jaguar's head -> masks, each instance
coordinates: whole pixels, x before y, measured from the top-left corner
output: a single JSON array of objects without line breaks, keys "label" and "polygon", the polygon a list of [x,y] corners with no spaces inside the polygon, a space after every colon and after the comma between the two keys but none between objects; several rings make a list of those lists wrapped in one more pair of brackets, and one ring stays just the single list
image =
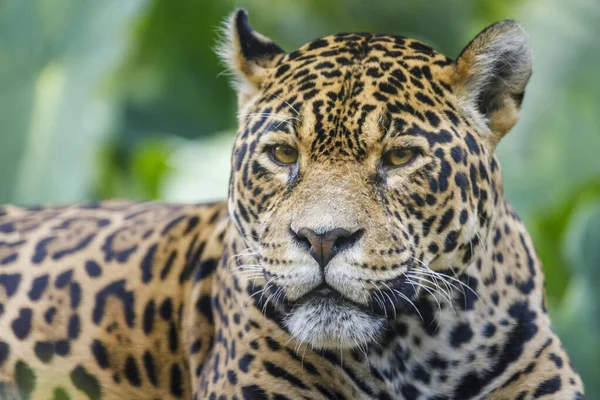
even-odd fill
[{"label": "jaguar's head", "polygon": [[501,194],[500,178],[493,152],[498,140],[516,124],[531,66],[528,40],[522,28],[514,21],[502,21],[491,26],[478,35],[453,62],[417,40],[394,36],[358,33],[335,35],[316,40],[289,54],[249,26],[246,12],[238,9],[227,22],[227,37],[219,52],[232,71],[239,101],[239,129],[233,152],[229,199],[230,214],[247,248],[236,250],[247,255],[238,267],[249,272],[236,276],[263,280],[262,302],[271,302],[293,338],[318,348],[359,346],[374,340],[390,319],[408,310],[437,274],[464,270],[479,256],[481,239],[488,236],[491,217]]}]

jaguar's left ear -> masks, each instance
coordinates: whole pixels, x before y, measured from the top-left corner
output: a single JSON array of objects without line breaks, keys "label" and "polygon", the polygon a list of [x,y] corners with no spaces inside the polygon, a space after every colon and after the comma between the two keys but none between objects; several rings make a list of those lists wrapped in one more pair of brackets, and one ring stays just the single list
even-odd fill
[{"label": "jaguar's left ear", "polygon": [[452,79],[452,85],[464,108],[482,121],[490,130],[487,140],[493,149],[499,141],[516,123],[518,119],[525,88],[531,74],[531,52],[527,34],[519,24],[511,20],[504,20],[491,25],[475,37],[460,54],[455,63],[455,68]]},{"label": "jaguar's left ear", "polygon": [[259,90],[268,74],[284,52],[280,47],[268,38],[253,30],[248,23],[248,13],[243,9],[237,9],[225,22],[223,39],[217,48],[217,52],[223,62],[233,74],[233,84],[238,93],[238,106],[243,106],[251,96]]}]

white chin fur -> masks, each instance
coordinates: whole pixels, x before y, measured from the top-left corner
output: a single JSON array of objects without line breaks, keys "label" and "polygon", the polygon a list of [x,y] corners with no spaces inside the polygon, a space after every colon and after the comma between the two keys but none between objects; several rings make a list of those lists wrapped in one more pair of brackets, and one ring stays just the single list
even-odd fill
[{"label": "white chin fur", "polygon": [[374,341],[384,326],[384,319],[370,315],[352,306],[331,298],[316,298],[308,301],[290,312],[284,319],[284,324],[294,339],[301,343],[310,345],[315,349],[328,349],[355,348]]}]

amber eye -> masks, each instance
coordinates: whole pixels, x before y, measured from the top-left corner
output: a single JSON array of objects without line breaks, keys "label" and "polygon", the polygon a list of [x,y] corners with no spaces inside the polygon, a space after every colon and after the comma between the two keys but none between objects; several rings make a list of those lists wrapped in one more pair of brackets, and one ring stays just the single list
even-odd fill
[{"label": "amber eye", "polygon": [[276,145],[271,147],[269,152],[272,159],[277,163],[285,165],[288,165],[296,163],[298,159],[298,151],[294,148],[288,145]]},{"label": "amber eye", "polygon": [[414,149],[406,148],[399,148],[386,152],[383,156],[383,165],[385,166],[398,167],[405,166],[411,163],[416,157],[417,153]]}]

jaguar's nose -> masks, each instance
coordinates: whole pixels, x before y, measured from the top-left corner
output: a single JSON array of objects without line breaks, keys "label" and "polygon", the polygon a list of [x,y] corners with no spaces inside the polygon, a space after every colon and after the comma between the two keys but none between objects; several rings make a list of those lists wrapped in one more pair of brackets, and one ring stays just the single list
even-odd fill
[{"label": "jaguar's nose", "polygon": [[356,244],[363,234],[365,230],[361,229],[351,232],[342,228],[336,228],[322,233],[318,233],[308,228],[301,228],[296,232],[292,231],[295,240],[305,244],[310,248],[310,254],[317,262],[322,269],[341,251]]}]

